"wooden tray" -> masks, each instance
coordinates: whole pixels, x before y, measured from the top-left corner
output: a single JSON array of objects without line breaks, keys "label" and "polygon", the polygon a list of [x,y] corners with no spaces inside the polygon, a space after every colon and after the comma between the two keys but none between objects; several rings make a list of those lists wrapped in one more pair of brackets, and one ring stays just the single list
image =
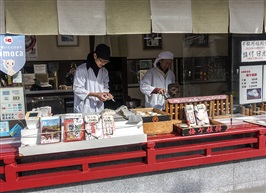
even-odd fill
[{"label": "wooden tray", "polygon": [[223,132],[227,130],[227,125],[224,124],[214,120],[210,119],[210,125],[206,126],[199,126],[183,127],[184,124],[174,124],[173,127],[174,131],[178,132],[181,136],[197,135],[202,134],[207,134],[212,133]]}]

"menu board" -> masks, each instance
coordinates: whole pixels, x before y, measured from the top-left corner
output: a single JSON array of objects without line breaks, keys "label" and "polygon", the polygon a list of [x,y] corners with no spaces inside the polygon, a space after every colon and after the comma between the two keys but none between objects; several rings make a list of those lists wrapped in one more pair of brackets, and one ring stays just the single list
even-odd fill
[{"label": "menu board", "polygon": [[240,100],[240,104],[254,103],[258,103],[263,101],[262,96],[263,92],[263,66],[261,65],[254,65],[252,66],[240,66],[240,77],[239,81],[240,85],[239,86]]}]

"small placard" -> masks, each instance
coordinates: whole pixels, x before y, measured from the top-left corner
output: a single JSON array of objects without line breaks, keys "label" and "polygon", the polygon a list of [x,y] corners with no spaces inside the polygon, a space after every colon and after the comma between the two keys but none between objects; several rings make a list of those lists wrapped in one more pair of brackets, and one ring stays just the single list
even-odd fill
[{"label": "small placard", "polygon": [[23,74],[23,79],[24,85],[31,85],[35,83],[34,78],[35,80],[35,74],[31,73],[27,73],[29,74]]},{"label": "small placard", "polygon": [[22,74],[20,70],[18,73],[17,71],[17,73],[13,75],[13,83],[22,83]]},{"label": "small placard", "polygon": [[47,72],[47,65],[45,64],[35,64],[34,67],[34,73],[37,74],[46,74]]},{"label": "small placard", "polygon": [[7,121],[0,121],[0,137],[9,136],[10,136],[9,133],[9,122]]}]

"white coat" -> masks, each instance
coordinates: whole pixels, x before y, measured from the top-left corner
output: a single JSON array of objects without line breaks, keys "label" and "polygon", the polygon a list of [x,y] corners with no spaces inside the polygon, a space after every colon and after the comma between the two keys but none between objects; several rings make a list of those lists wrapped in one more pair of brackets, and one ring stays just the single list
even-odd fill
[{"label": "white coat", "polygon": [[98,76],[96,77],[94,72],[92,68],[87,69],[86,63],[83,63],[76,69],[74,79],[73,85],[74,99],[74,113],[80,113],[99,112],[103,110],[104,108],[104,103],[97,98],[98,97],[89,96],[87,95],[91,92],[109,92],[109,85],[108,87],[109,78],[107,69],[103,67],[103,68],[99,69]]},{"label": "white coat", "polygon": [[168,90],[168,85],[175,82],[175,77],[174,73],[170,70],[168,70],[165,77],[160,70],[156,67],[152,68],[146,72],[143,78],[140,82],[140,88],[141,92],[145,95],[145,106],[146,108],[151,107],[163,110],[165,109],[165,99],[163,95],[159,94],[151,94],[154,89],[157,88],[164,88],[166,92],[166,97],[169,97]]}]

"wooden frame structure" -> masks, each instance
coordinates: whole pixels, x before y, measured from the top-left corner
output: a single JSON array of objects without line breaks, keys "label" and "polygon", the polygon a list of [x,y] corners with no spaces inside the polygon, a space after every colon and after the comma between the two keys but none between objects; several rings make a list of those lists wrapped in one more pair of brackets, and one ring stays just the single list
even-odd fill
[{"label": "wooden frame structure", "polygon": [[[261,126],[243,122],[243,124],[233,125],[225,132],[205,134],[206,135],[180,136],[175,133],[148,137],[147,143],[130,145],[121,147],[116,147],[64,153],[48,155],[28,157],[20,157],[18,154],[19,143],[1,145],[0,152],[0,188],[1,192],[62,184],[98,179],[142,173],[193,166],[237,160],[257,157],[266,156],[266,128]],[[73,153],[73,157],[68,156]],[[195,153],[187,155],[190,152]]]},{"label": "wooden frame structure", "polygon": [[185,119],[185,115],[184,110],[185,105],[190,104],[196,105],[199,104],[204,103],[207,109],[208,116],[211,118],[226,117],[233,115],[233,97],[231,94],[230,96],[226,95],[213,95],[211,96],[201,96],[191,97],[175,98],[171,98],[166,100],[165,109],[166,112],[170,114],[171,119],[177,122],[181,122]]}]

